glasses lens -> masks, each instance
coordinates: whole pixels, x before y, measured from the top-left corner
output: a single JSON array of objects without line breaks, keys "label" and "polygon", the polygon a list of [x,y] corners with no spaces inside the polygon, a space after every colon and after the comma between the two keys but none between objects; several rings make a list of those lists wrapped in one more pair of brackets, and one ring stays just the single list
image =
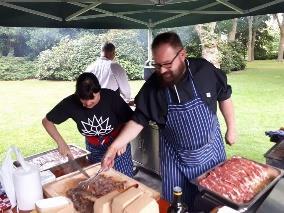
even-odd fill
[{"label": "glasses lens", "polygon": [[161,67],[167,68],[168,69],[172,67],[172,64],[177,57],[181,51],[183,49],[180,49],[176,54],[174,58],[173,58],[171,62],[162,64],[156,64],[152,62],[152,64],[151,64],[154,68],[158,70],[162,68]]},{"label": "glasses lens", "polygon": [[161,67],[161,65],[159,64],[153,64],[151,65],[155,68],[153,69],[160,69]]},{"label": "glasses lens", "polygon": [[172,61],[171,63],[166,63],[161,65],[165,68],[171,68],[172,66]]}]

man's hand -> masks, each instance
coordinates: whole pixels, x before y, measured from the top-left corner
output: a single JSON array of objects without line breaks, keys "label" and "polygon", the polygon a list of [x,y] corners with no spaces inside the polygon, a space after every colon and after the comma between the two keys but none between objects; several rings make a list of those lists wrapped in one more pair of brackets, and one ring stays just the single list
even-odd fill
[{"label": "man's hand", "polygon": [[231,146],[232,145],[236,142],[236,131],[234,130],[227,129],[227,131],[225,135],[225,140],[227,144]]},{"label": "man's hand", "polygon": [[122,148],[117,150],[117,155],[120,156],[126,151],[127,145],[123,147]]},{"label": "man's hand", "polygon": [[69,147],[66,143],[63,143],[58,146],[58,150],[61,155],[65,157],[69,156],[70,158],[74,159],[74,158]]},{"label": "man's hand", "polygon": [[115,160],[114,162],[114,160],[118,151],[114,148],[110,146],[102,159],[101,163],[101,167],[103,170],[107,170],[113,167],[114,165]]}]

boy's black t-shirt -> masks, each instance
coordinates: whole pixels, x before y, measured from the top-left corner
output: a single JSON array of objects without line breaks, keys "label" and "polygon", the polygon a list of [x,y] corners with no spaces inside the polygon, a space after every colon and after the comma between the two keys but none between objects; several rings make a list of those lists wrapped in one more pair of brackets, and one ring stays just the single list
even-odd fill
[{"label": "boy's black t-shirt", "polygon": [[98,136],[107,135],[122,124],[128,121],[131,117],[133,112],[126,102],[115,92],[111,90],[107,89],[101,89],[100,94],[100,101],[92,108],[85,108],[75,94],[69,96],[65,98],[54,107],[46,116],[48,120],[56,124],[60,124],[70,118],[74,120],[80,133],[85,136]]}]

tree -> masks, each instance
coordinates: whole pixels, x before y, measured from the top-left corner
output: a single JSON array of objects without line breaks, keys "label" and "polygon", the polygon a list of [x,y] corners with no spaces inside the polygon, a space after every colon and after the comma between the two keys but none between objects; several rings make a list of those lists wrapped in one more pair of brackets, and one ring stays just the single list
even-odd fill
[{"label": "tree", "polygon": [[75,38],[85,33],[91,33],[98,34],[108,31],[106,30],[96,30],[74,29],[73,28],[69,29],[37,28],[20,28],[4,27],[0,27],[0,52],[3,56],[12,55],[16,57],[25,57],[27,56],[31,58],[35,58],[42,51],[50,48],[58,43],[61,39],[66,37],[71,38]]},{"label": "tree", "polygon": [[263,15],[259,16],[253,16],[255,17],[249,16],[247,17],[248,23],[248,33],[247,38],[248,36],[247,45],[248,49],[247,51],[247,55],[248,61],[253,61],[255,57],[255,51],[257,51],[259,50],[254,47],[259,46],[257,43],[260,42],[256,39],[258,35],[258,39],[262,34],[262,33],[266,33],[265,30],[267,27],[266,21],[269,19],[269,15]]},{"label": "tree", "polygon": [[237,23],[238,19],[237,18],[233,18],[235,19],[232,19],[232,24],[231,31],[229,31],[228,37],[228,41],[230,42],[234,42],[236,38],[237,27]]},{"label": "tree", "polygon": [[252,30],[253,16],[249,16],[247,17],[248,19],[248,35],[247,50],[247,59],[248,61],[252,61],[253,60],[252,57],[253,59],[252,54]]},{"label": "tree", "polygon": [[201,57],[202,55],[202,49],[200,44],[200,40],[196,30],[194,26],[183,26],[185,27],[168,28],[156,29],[153,31],[153,35],[155,36],[161,33],[171,31],[176,32],[179,36],[183,44],[186,51],[188,57]]},{"label": "tree", "polygon": [[15,38],[18,33],[18,29],[20,28],[10,28],[0,27],[0,37],[1,49],[1,53],[4,57],[5,56],[13,54],[13,47],[15,42]]},{"label": "tree", "polygon": [[[278,14],[275,14],[274,17],[277,21],[280,31],[280,37],[278,51],[278,61],[279,61],[283,62],[284,46],[284,13],[281,14],[280,13],[278,17]],[[279,16],[280,16],[282,15],[282,21],[281,23]]]},{"label": "tree", "polygon": [[30,39],[26,42],[30,49],[29,56],[33,58],[37,56],[43,51],[49,49],[53,46],[57,44],[62,38],[62,36],[59,32],[60,29],[55,29],[37,28],[39,29],[30,30]]},{"label": "tree", "polygon": [[217,23],[215,31],[220,37],[220,39],[218,43],[218,48],[220,55],[220,60],[221,62],[220,67],[222,71],[226,73],[230,73],[232,71],[237,71],[242,70],[244,69],[246,65],[245,56],[247,48],[237,39],[237,32],[241,29],[242,25],[239,26],[239,19],[235,18],[235,19],[221,21]]},{"label": "tree", "polygon": [[220,68],[220,63],[219,52],[217,47],[218,39],[218,35],[214,32],[215,30],[216,22],[211,22],[211,23],[195,25],[195,28],[199,37],[201,43],[202,51],[202,57],[206,59],[212,63],[217,67]]}]

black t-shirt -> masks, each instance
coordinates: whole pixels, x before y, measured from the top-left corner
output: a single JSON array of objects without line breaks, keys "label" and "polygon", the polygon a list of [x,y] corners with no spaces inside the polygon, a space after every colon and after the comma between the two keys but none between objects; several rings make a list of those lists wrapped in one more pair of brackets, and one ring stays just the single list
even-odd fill
[{"label": "black t-shirt", "polygon": [[60,124],[70,118],[76,122],[78,130],[82,135],[89,136],[96,136],[107,135],[122,124],[128,121],[131,117],[133,113],[131,109],[123,99],[115,92],[111,90],[107,89],[101,89],[100,94],[100,101],[92,108],[85,108],[75,94],[69,96],[64,99],[53,108],[46,116],[48,120],[56,124]]},{"label": "black t-shirt", "polygon": [[[144,126],[147,125],[149,120],[155,121],[161,127],[166,123],[168,106],[167,93],[168,90],[173,103],[183,103],[193,99],[193,88],[190,79],[192,79],[198,94],[215,114],[217,110],[217,102],[226,100],[226,99],[230,98],[232,91],[231,86],[227,84],[227,77],[222,71],[206,60],[202,58],[188,58],[185,62],[187,68],[189,67],[182,78],[182,80],[175,85],[167,88],[161,86],[158,77],[155,73],[146,81],[136,97],[135,98],[136,109],[132,119],[136,122]],[[189,72],[189,68],[192,74],[192,78]]]}]

